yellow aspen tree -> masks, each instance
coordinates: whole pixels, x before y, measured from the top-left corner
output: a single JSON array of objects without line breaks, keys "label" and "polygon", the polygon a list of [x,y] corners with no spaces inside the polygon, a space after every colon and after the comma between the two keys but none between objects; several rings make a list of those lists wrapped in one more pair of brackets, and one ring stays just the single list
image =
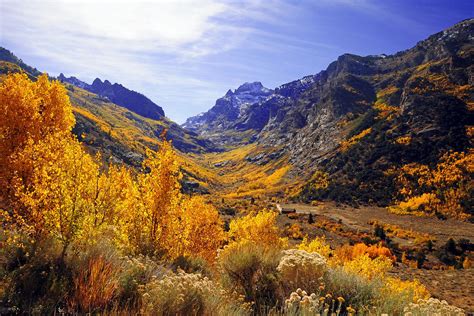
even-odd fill
[{"label": "yellow aspen tree", "polygon": [[135,220],[135,231],[141,231],[142,239],[140,242],[149,251],[167,250],[174,241],[181,235],[177,233],[181,227],[180,205],[181,197],[181,186],[179,181],[182,177],[176,155],[172,148],[171,143],[163,140],[157,152],[150,150],[147,151],[147,157],[144,162],[143,166],[145,173],[138,177],[138,183],[140,199],[140,204],[137,206],[140,208],[139,215]]},{"label": "yellow aspen tree", "polygon": [[47,236],[51,236],[57,239],[63,244],[63,256],[70,244],[82,236],[86,228],[87,218],[93,215],[95,194],[94,185],[99,166],[90,155],[85,152],[80,143],[71,136],[62,138],[50,136],[26,148],[18,155],[18,159],[30,159],[33,170],[30,183],[26,186],[20,181],[15,187],[16,195],[21,202],[27,230],[35,240],[39,240]]},{"label": "yellow aspen tree", "polygon": [[184,200],[182,204],[183,214],[183,228],[184,226],[182,249],[177,248],[178,251],[174,252],[174,256],[182,255],[187,256],[191,255],[201,257],[210,262],[214,262],[217,254],[217,250],[222,244],[225,238],[225,234],[223,228],[223,223],[215,207],[205,202],[204,198],[200,196],[196,196]]},{"label": "yellow aspen tree", "polygon": [[68,96],[63,86],[57,81],[50,82],[46,74],[40,76],[36,82],[31,81],[26,74],[18,74],[7,75],[0,85],[0,133],[0,207],[11,207],[11,203],[14,198],[11,181],[15,177],[27,182],[31,172],[30,165],[24,161],[19,161],[16,155],[23,149],[53,134],[69,134],[75,122]]},{"label": "yellow aspen tree", "polygon": [[287,240],[283,238],[280,238],[280,233],[276,223],[276,218],[278,214],[275,212],[265,210],[256,214],[250,214],[243,217],[235,219],[230,222],[230,229],[228,233],[229,239],[236,242],[245,241],[250,241],[264,246],[279,247],[277,246],[283,247],[287,245]]},{"label": "yellow aspen tree", "polygon": [[[136,188],[133,177],[130,170],[124,166],[119,166],[110,164],[106,170],[101,172],[98,169],[95,177],[93,206],[93,223],[90,224],[96,229],[105,224],[114,225],[120,225],[121,221],[128,217],[128,214],[133,206],[136,193]],[[95,160],[100,162],[100,155],[98,155]]]}]

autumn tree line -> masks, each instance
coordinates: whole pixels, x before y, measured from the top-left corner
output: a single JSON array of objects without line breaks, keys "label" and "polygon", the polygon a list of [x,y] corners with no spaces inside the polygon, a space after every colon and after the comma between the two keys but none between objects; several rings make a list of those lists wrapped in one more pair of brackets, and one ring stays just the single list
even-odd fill
[{"label": "autumn tree line", "polygon": [[0,86],[0,104],[2,115],[0,119],[0,199],[2,214],[2,225],[10,226],[11,237],[5,242],[14,242],[18,232],[26,233],[31,242],[37,243],[52,237],[60,241],[63,257],[74,243],[94,243],[95,237],[106,233],[113,234],[113,239],[117,246],[126,248],[133,253],[150,253],[159,252],[170,260],[179,256],[193,254],[212,261],[224,238],[223,225],[216,209],[199,197],[190,197],[182,194],[180,185],[181,173],[171,143],[164,140],[157,151],[148,150],[141,170],[136,171],[121,165],[103,163],[99,153],[92,157],[71,132],[75,122],[70,101],[63,86],[57,81],[49,81],[47,75],[40,76],[37,81],[30,81],[25,74],[15,74],[7,77]]}]

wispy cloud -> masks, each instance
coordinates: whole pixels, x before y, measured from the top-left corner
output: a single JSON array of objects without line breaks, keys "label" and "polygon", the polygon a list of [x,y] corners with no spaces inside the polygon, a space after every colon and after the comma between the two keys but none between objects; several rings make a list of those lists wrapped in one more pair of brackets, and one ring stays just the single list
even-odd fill
[{"label": "wispy cloud", "polygon": [[[277,80],[295,79],[294,75],[320,69],[315,59],[327,61],[342,50],[329,36],[325,36],[334,25],[319,23],[320,32],[311,32],[316,24],[312,18],[329,8],[343,8],[374,19],[384,19],[407,28],[418,26],[418,23],[384,8],[382,3],[371,0],[306,0],[298,1],[276,0],[58,0],[0,0],[0,45],[11,49],[27,62],[31,60],[33,65],[53,75],[63,72],[67,75],[74,75],[89,82],[98,77],[121,83],[150,97],[164,107],[167,114],[178,121],[210,107],[216,98],[242,80],[263,80],[259,76],[265,77],[275,84]],[[309,27],[301,24],[301,17],[306,17]],[[274,73],[279,69],[285,69],[286,74]],[[333,20],[340,25],[337,15]],[[310,67],[302,62],[311,62]]]},{"label": "wispy cloud", "polygon": [[28,57],[34,57],[53,62],[56,66],[46,70],[53,72],[58,72],[64,69],[77,76],[86,80],[91,80],[97,76],[102,76],[131,85],[138,90],[143,86],[153,83],[162,91],[173,89],[173,84],[186,88],[195,88],[209,87],[210,83],[197,78],[191,78],[188,71],[192,62],[206,56],[218,54],[235,48],[247,38],[251,29],[242,27],[246,21],[271,21],[271,15],[258,10],[262,4],[260,1],[226,2],[211,0],[109,1],[76,1],[1,0],[0,4],[1,10],[0,28],[2,45],[12,45]]}]

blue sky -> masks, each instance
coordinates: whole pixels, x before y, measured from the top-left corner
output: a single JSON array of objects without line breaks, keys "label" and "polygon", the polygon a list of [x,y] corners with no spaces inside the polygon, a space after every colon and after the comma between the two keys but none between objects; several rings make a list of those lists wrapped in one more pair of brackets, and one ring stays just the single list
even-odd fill
[{"label": "blue sky", "polygon": [[354,0],[315,0],[311,1],[257,0],[228,1],[208,0],[174,0],[136,1],[104,0],[36,1],[0,0],[0,45],[9,49],[27,63],[55,76],[62,72],[67,76],[73,75],[89,83],[97,77],[120,83],[144,94],[163,107],[167,116],[181,124],[188,117],[207,110],[230,88],[235,89],[243,82],[260,81],[267,87],[271,88],[323,69],[340,55],[347,52],[363,55],[385,53],[389,54],[412,47],[416,42],[461,20],[474,16],[474,2],[470,0],[425,1],[405,0],[396,1]]}]

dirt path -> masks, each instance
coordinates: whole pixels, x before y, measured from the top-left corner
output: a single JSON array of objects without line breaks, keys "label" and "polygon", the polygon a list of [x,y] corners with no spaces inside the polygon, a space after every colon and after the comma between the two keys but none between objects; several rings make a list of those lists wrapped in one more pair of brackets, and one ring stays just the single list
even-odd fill
[{"label": "dirt path", "polygon": [[374,228],[367,223],[371,220],[375,220],[382,223],[396,225],[404,229],[422,233],[427,233],[433,236],[439,241],[443,242],[450,238],[458,239],[463,238],[474,240],[474,224],[468,223],[453,219],[444,220],[428,217],[420,217],[408,215],[398,215],[390,213],[384,208],[378,207],[365,207],[355,208],[347,206],[337,206],[333,203],[324,203],[314,206],[303,204],[281,204],[283,208],[295,209],[297,213],[307,214],[312,213],[316,215],[322,215],[335,220],[341,220],[343,224],[360,231],[370,231]]}]

